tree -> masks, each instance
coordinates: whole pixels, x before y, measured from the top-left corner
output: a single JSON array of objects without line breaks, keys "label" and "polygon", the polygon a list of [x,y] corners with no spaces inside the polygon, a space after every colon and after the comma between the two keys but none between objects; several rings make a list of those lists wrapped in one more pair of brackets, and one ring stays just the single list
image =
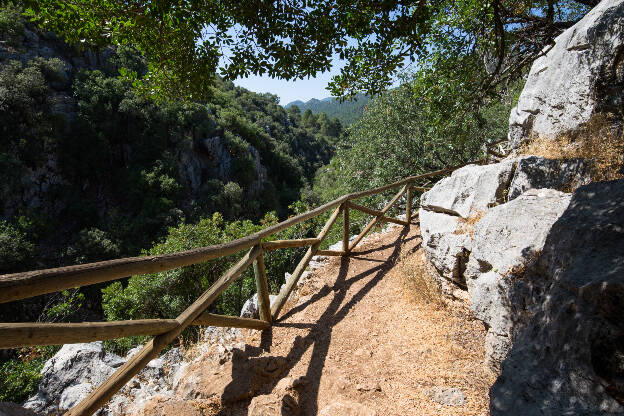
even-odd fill
[{"label": "tree", "polygon": [[374,95],[389,87],[394,75],[404,67],[406,61],[479,55],[487,70],[479,85],[480,91],[488,91],[499,83],[517,78],[531,61],[560,33],[580,19],[599,0],[438,0],[341,1],[331,0],[249,1],[245,2],[180,0],[123,1],[119,0],[25,0],[26,14],[43,27],[57,32],[74,44],[107,45],[133,45],[143,52],[149,61],[148,73],[141,78],[134,72],[125,70],[124,75],[135,80],[136,86],[152,94],[166,97],[179,96],[195,99],[209,93],[208,85],[215,75],[231,80],[252,74],[294,79],[310,76],[329,69],[335,55],[346,60],[346,65],[330,84],[333,95],[352,97],[359,91]]}]

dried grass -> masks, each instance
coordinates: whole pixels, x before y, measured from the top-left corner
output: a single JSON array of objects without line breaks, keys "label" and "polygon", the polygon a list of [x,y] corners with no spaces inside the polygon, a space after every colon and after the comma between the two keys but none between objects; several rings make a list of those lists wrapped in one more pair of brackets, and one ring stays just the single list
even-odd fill
[{"label": "dried grass", "polygon": [[613,121],[604,116],[595,116],[575,133],[562,135],[555,138],[543,137],[534,137],[524,146],[520,150],[520,154],[536,155],[552,159],[564,159],[583,158],[592,162],[591,169],[591,182],[624,178],[623,168],[624,162],[624,131],[615,127]]},{"label": "dried grass", "polygon": [[401,259],[398,265],[404,288],[404,293],[407,293],[410,298],[420,303],[427,304],[433,304],[437,307],[443,307],[445,304],[443,296],[437,283],[433,278],[424,262],[423,255],[423,250],[422,248],[417,251],[406,256]]}]

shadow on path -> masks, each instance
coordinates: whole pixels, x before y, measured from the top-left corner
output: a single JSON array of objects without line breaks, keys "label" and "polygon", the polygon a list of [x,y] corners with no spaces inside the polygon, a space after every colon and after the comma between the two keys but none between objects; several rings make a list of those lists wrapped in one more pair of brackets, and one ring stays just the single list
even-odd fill
[{"label": "shadow on path", "polygon": [[[354,253],[354,258],[342,256],[336,280],[332,286],[325,285],[322,289],[305,302],[294,307],[277,320],[271,328],[262,332],[260,347],[246,346],[246,350],[239,362],[233,361],[233,374],[237,374],[237,367],[254,367],[254,360],[262,360],[268,357],[259,357],[262,352],[269,351],[273,341],[274,328],[291,327],[309,330],[305,337],[297,336],[288,354],[284,357],[274,357],[280,360],[286,359],[286,364],[280,376],[287,374],[299,361],[308,349],[312,346],[312,353],[306,374],[307,384],[301,396],[300,406],[305,415],[318,413],[318,398],[322,371],[325,365],[334,326],[343,320],[354,306],[375,287],[400,258],[402,244],[420,237],[419,235],[407,237],[409,230],[404,228],[394,243]],[[306,323],[296,323],[284,322],[326,296],[332,296],[329,304],[317,321]],[[348,279],[349,265],[356,260],[361,260],[364,267],[370,266],[364,262],[370,260],[376,263]],[[386,260],[379,262],[375,259],[361,258],[361,256],[384,250],[392,247],[392,251]],[[360,289],[343,305],[351,286],[364,279],[368,279],[364,286]],[[219,415],[247,415],[248,401],[244,409],[225,409]],[[272,391],[281,377],[274,378],[255,395],[266,394]],[[410,251],[418,250],[420,243]],[[231,384],[235,384],[235,378]]]}]

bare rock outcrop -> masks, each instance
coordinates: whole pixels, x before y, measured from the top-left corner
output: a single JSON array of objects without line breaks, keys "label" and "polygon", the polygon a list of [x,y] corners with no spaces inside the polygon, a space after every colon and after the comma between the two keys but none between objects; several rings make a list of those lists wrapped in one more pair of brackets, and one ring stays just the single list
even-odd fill
[{"label": "bare rock outcrop", "polygon": [[529,266],[541,249],[552,225],[566,208],[571,195],[560,191],[569,191],[590,179],[584,160],[552,160],[534,156],[524,156],[488,166],[468,166],[460,169],[449,178],[442,179],[429,191],[423,195],[419,214],[425,256],[431,266],[432,274],[444,293],[453,297],[469,300],[474,313],[489,328],[486,340],[486,361],[496,372],[511,346],[511,307],[508,293],[513,273]]},{"label": "bare rock outcrop", "polygon": [[593,115],[601,113],[621,113],[624,108],[624,0],[603,0],[582,19],[555,39],[555,45],[545,50],[545,54],[534,62],[516,107],[511,112],[508,134],[512,147],[516,148],[526,141],[532,133],[538,136],[553,136],[575,130],[588,121]]},{"label": "bare rock outcrop", "polygon": [[468,218],[480,215],[490,207],[503,202],[513,174],[514,161],[510,160],[485,166],[470,165],[457,170],[450,176],[441,180],[429,191],[422,194],[419,214],[425,255],[436,270],[434,277],[447,293],[454,291],[447,283],[448,281],[465,289],[464,271],[468,260],[468,255],[471,250],[472,238],[463,225]]},{"label": "bare rock outcrop", "polygon": [[37,394],[26,401],[24,407],[38,414],[49,414],[64,413],[83,399],[98,385],[105,381],[124,361],[121,357],[105,352],[100,341],[87,344],[67,344],[53,357],[46,362],[42,371],[43,376],[40,382]]},{"label": "bare rock outcrop", "polygon": [[439,181],[432,190],[423,194],[421,198],[421,208],[430,211],[438,212],[461,217],[465,219],[476,211],[484,211],[488,208],[502,202],[504,198],[504,191],[508,188],[513,172],[514,161],[507,160],[500,163],[482,166],[478,165],[469,165],[455,171],[450,176]]},{"label": "bare rock outcrop", "polygon": [[567,208],[549,231],[541,254],[524,273],[518,274],[509,291],[514,322],[513,346],[502,366],[502,374],[490,391],[492,415],[523,415],[530,414],[559,415],[563,414],[594,415],[624,414],[624,323],[621,319],[624,309],[624,180],[589,184],[575,191]]},{"label": "bare rock outcrop", "polygon": [[474,239],[466,273],[466,280],[472,308],[476,316],[488,326],[488,333],[486,339],[486,360],[492,368],[497,369],[506,356],[511,343],[512,318],[511,303],[508,297],[509,288],[513,282],[515,273],[533,262],[540,251],[553,224],[565,210],[570,200],[570,195],[551,189],[529,190],[512,201],[490,209],[474,227]]},{"label": "bare rock outcrop", "polygon": [[513,178],[511,182],[507,197],[510,201],[530,189],[540,189],[544,188],[555,189],[570,192],[582,185],[589,183],[590,177],[590,166],[584,159],[580,158],[564,160],[555,160],[536,156],[529,155],[519,157],[517,160]]},{"label": "bare rock outcrop", "polygon": [[[493,184],[485,193],[496,187],[499,168],[471,167],[473,179],[450,186],[451,181],[443,180],[428,193],[446,192],[435,198],[444,209],[438,209],[430,202],[435,199],[429,195],[423,199],[420,216],[425,252],[437,280],[459,289],[464,286],[474,314],[487,326],[486,359],[491,367],[502,372],[490,394],[492,413],[496,415],[624,414],[624,328],[621,317],[624,312],[624,220],[624,180],[581,185],[589,181],[587,166],[584,160],[555,161],[531,156],[513,160],[510,182],[500,190],[505,197],[494,206],[486,206],[479,219],[474,208],[458,216],[458,209],[466,199],[466,189],[481,192],[473,183]],[[487,171],[492,176],[483,181]]]}]

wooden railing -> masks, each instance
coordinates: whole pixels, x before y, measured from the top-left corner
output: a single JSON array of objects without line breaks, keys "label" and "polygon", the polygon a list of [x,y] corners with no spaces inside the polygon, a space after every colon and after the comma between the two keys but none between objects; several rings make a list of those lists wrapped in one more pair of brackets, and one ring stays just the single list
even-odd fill
[{"label": "wooden railing", "polygon": [[[247,250],[246,254],[180,315],[174,319],[151,319],[105,322],[61,323],[0,323],[0,349],[30,346],[86,342],[134,336],[155,336],[139,352],[134,355],[109,378],[65,415],[92,415],[190,325],[247,328],[261,330],[268,329],[276,319],[312,257],[318,255],[344,256],[349,254],[374,226],[383,222],[393,222],[408,227],[415,216],[412,212],[413,192],[426,192],[427,188],[413,186],[416,181],[449,173],[465,165],[457,166],[407,178],[381,187],[349,194],[248,236],[231,242],[170,254],[128,258],[0,276],[0,303],[8,302],[77,287],[105,282],[134,275],[153,273],[183,267]],[[217,297],[252,264],[254,268],[260,319],[255,319],[217,315],[205,312]],[[278,248],[309,247],[302,259],[274,302],[270,306],[263,252]],[[264,242],[263,239],[282,230],[318,216],[333,209],[333,212],[316,238]],[[351,202],[356,199],[401,187],[400,191],[379,211]],[[343,230],[342,251],[320,250],[320,246],[333,225],[342,213]],[[353,242],[349,243],[349,212],[351,208],[374,216]],[[406,220],[387,217],[387,213],[403,195],[406,195]],[[484,159],[472,163],[487,163]]]}]

